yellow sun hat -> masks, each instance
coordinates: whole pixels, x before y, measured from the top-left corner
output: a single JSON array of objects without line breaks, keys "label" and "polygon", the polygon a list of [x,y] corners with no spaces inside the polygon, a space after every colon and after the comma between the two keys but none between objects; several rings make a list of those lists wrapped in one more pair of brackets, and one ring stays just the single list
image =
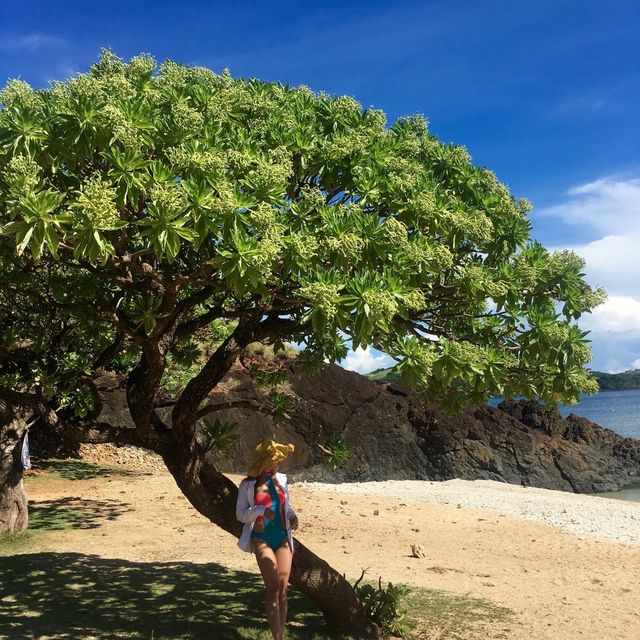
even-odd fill
[{"label": "yellow sun hat", "polygon": [[273,440],[265,440],[256,446],[253,453],[253,463],[249,469],[248,475],[251,477],[257,477],[266,469],[274,463],[283,461],[289,454],[293,452],[295,448],[293,444],[280,444]]}]

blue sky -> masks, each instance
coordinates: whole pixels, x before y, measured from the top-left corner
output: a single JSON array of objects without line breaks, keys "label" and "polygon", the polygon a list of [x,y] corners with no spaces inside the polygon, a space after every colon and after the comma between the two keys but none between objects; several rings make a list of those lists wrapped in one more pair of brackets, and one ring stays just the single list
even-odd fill
[{"label": "blue sky", "polygon": [[[234,75],[308,85],[311,89],[355,96],[363,105],[382,108],[391,122],[403,114],[422,113],[429,119],[431,130],[443,140],[467,146],[476,164],[491,168],[516,196],[529,198],[536,206],[531,215],[534,236],[550,248],[572,248],[588,259],[587,280],[608,290],[610,299],[580,324],[592,331],[594,357],[591,367],[612,372],[640,366],[640,269],[636,255],[640,242],[640,3],[630,0],[611,0],[605,3],[586,0],[393,2],[206,2],[120,1],[93,3],[74,1],[4,3],[0,4],[0,83],[17,76],[39,88],[87,68],[105,46],[126,58],[141,52],[220,70],[228,67]],[[345,365],[362,372],[389,363],[379,353],[352,353]]]}]

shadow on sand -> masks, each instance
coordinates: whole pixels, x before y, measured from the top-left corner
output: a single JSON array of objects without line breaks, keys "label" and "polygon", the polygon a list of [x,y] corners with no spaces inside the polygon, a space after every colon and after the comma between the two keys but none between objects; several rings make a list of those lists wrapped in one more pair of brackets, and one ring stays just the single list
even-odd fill
[{"label": "shadow on sand", "polygon": [[66,497],[55,499],[29,502],[29,530],[35,532],[58,531],[71,528],[78,529],[91,529],[99,527],[106,521],[112,521],[131,507],[128,503],[109,500],[94,500],[75,497]]},{"label": "shadow on sand", "polygon": [[65,480],[85,480],[103,477],[116,476],[134,476],[149,475],[148,473],[85,462],[80,460],[66,459],[61,460],[57,459],[47,459],[38,462],[34,467],[34,471],[48,473]]},{"label": "shadow on sand", "polygon": [[[142,563],[105,559],[95,556],[70,553],[43,553],[0,557],[0,639],[34,640],[39,638],[73,640],[126,638],[133,640],[179,640],[237,640],[249,638],[269,638],[271,634],[256,634],[252,629],[263,628],[263,586],[260,577],[244,571],[231,571],[218,564],[166,563]],[[286,630],[290,640],[306,640],[323,631],[323,620],[306,598],[291,589],[289,598],[291,615],[295,622]]]}]

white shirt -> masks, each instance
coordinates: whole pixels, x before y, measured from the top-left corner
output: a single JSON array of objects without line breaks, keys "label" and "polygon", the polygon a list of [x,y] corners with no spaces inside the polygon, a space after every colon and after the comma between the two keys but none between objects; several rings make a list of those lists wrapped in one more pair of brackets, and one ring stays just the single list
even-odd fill
[{"label": "white shirt", "polygon": [[[251,535],[255,520],[259,517],[264,515],[266,508],[264,505],[255,505],[255,486],[256,480],[252,478],[245,478],[241,483],[239,487],[236,508],[236,516],[238,520],[244,524],[242,532],[237,544],[245,552],[251,552]],[[286,474],[280,473],[276,473],[275,478],[282,489],[285,497],[284,509],[286,516],[287,531],[290,547],[293,552],[293,540],[292,531],[289,525],[289,520],[296,515],[289,503],[289,498]]]}]

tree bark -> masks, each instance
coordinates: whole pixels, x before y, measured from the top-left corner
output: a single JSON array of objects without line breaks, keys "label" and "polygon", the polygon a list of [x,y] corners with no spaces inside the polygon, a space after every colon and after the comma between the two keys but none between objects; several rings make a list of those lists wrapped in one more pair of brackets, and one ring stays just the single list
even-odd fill
[{"label": "tree bark", "polygon": [[166,352],[169,345],[150,342],[142,346],[143,353],[140,362],[131,372],[126,386],[129,411],[139,433],[144,437],[149,435],[154,425],[154,401],[166,364]]},{"label": "tree bark", "polygon": [[28,430],[29,420],[32,415],[27,410],[14,412],[0,402],[0,535],[18,533],[25,530],[28,525],[28,503],[22,479],[23,471],[21,460],[21,447],[24,436]]},{"label": "tree bark", "polygon": [[41,419],[52,425],[58,425],[58,418],[40,394],[25,393],[2,387],[0,391],[0,533],[15,533],[26,529],[28,524],[28,504],[22,481],[21,447],[22,440],[35,418]]}]

